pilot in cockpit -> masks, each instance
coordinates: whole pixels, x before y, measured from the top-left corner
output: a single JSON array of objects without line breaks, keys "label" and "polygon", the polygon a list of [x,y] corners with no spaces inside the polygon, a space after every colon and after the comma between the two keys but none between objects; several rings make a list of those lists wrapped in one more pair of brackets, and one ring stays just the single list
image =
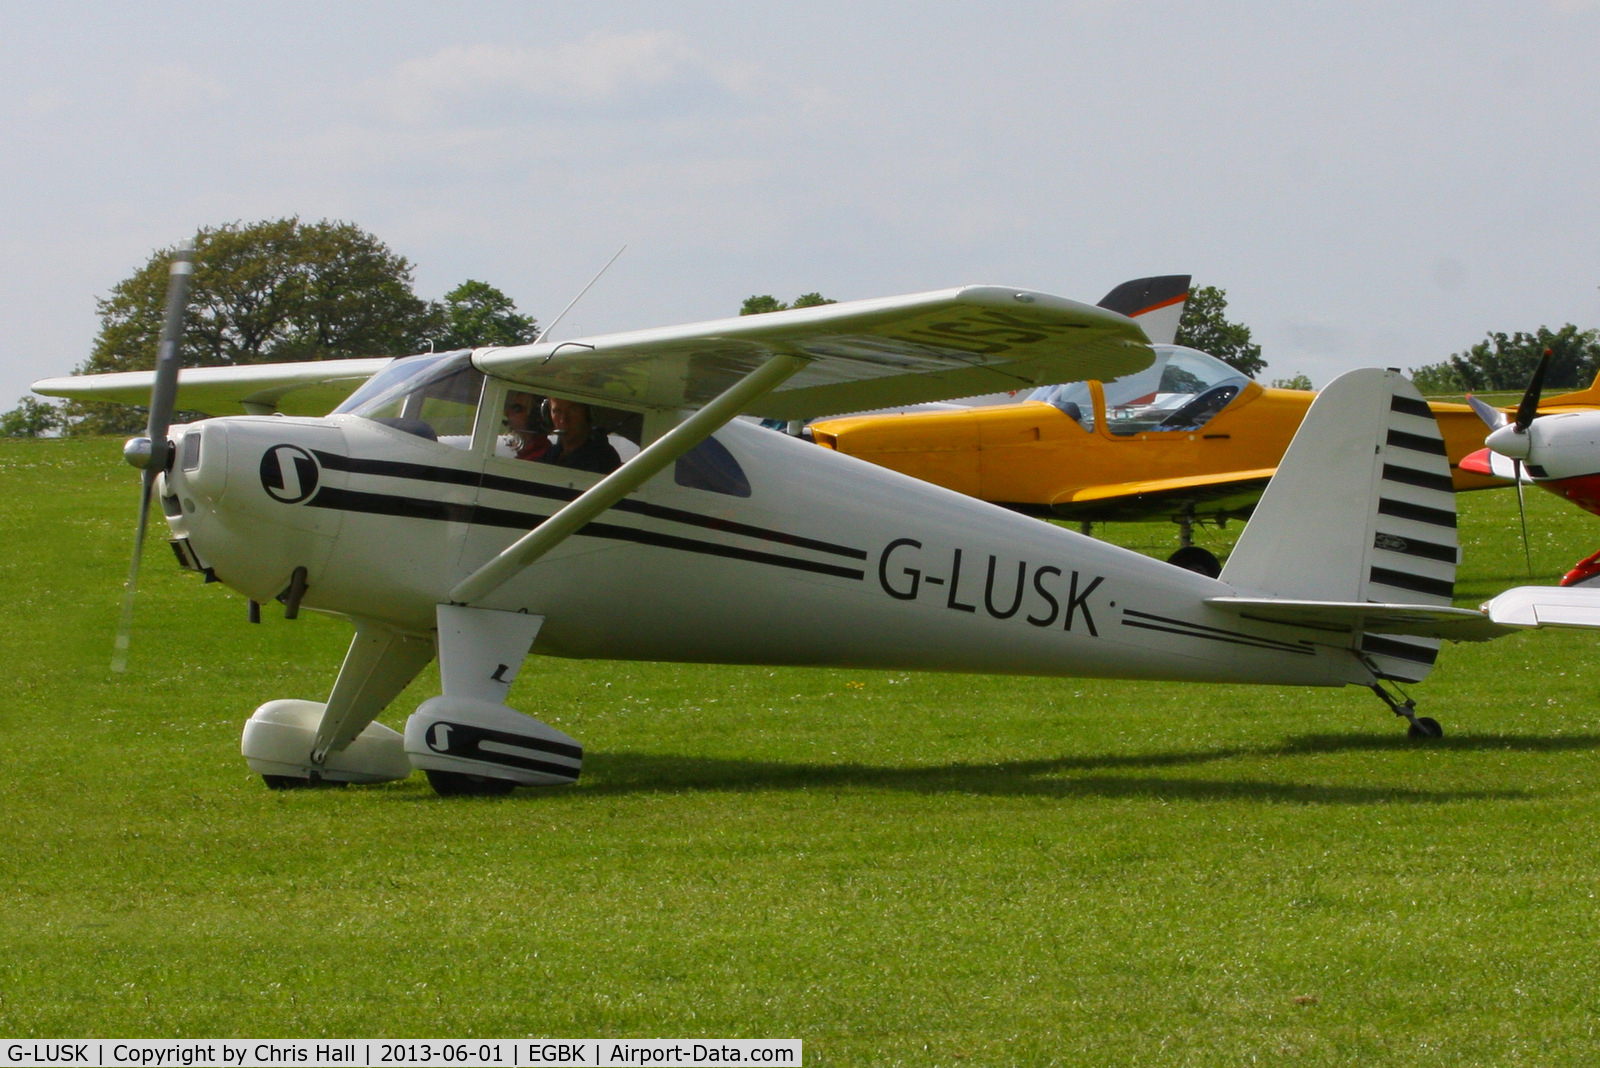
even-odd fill
[{"label": "pilot in cockpit", "polygon": [[542,459],[546,463],[604,474],[615,471],[622,463],[605,430],[593,426],[591,408],[584,403],[552,397],[546,402],[549,421],[558,436],[558,441]]}]

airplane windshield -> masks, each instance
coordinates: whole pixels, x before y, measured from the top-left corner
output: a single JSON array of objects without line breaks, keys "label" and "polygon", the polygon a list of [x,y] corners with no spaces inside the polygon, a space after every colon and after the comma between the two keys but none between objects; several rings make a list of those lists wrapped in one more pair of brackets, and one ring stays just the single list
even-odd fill
[{"label": "airplane windshield", "polygon": [[484,375],[470,364],[471,349],[423,355],[396,360],[349,397],[333,414],[350,414],[364,417],[424,438],[463,449],[469,448]]},{"label": "airplane windshield", "polygon": [[[1178,346],[1156,345],[1156,359],[1147,369],[1103,383],[1109,431],[1122,437],[1143,432],[1195,430],[1205,424],[1237,396],[1250,381],[1242,373],[1206,353]],[[1050,403],[1080,422],[1086,430],[1093,430],[1093,404],[1087,381],[1040,387],[1029,398]]]}]

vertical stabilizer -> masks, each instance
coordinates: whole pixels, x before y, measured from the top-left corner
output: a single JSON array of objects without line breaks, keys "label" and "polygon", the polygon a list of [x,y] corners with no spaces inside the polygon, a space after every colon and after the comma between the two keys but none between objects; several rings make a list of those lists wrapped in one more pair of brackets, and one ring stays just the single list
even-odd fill
[{"label": "vertical stabilizer", "polygon": [[[1445,448],[1436,420],[1416,388],[1397,371],[1364,369],[1342,375],[1319,393],[1222,572],[1221,579],[1243,593],[1304,600],[1429,605],[1450,605],[1458,555],[1454,493]],[[1384,677],[1418,682],[1430,671],[1438,646],[1437,640],[1367,633],[1360,649]]]},{"label": "vertical stabilizer", "polygon": [[1191,282],[1190,275],[1171,275],[1136,279],[1120,284],[1102,298],[1098,306],[1127,316],[1138,321],[1152,344],[1173,344],[1187,300]]}]

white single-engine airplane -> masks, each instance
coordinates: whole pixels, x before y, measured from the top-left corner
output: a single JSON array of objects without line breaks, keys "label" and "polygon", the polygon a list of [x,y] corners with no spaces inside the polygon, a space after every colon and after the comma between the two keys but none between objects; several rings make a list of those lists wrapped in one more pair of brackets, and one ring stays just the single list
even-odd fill
[{"label": "white single-engine airplane", "polygon": [[[1416,390],[1397,371],[1352,371],[1323,390],[1217,580],[737,420],[740,414],[783,420],[1131,373],[1153,360],[1144,332],[1125,315],[1041,293],[985,285],[567,341],[402,358],[176,372],[183,294],[175,285],[156,372],[46,380],[34,388],[48,395],[150,402],[150,433],[125,449],[165,514],[180,561],[251,598],[348,617],[356,634],[327,702],[276,699],[259,707],[244,726],[242,754],[270,785],[398,780],[421,767],[439,793],[483,793],[576,780],[583,754],[578,741],[503,703],[526,655],[881,668],[1371,688],[1421,736],[1439,736],[1439,725],[1388,693],[1383,683],[1424,679],[1442,638],[1479,640],[1538,625],[1600,627],[1600,591],[1519,587],[1474,610],[1450,606],[1458,554],[1451,477],[1437,425]],[[528,391],[590,403],[643,448],[608,476],[498,455],[507,392]],[[436,654],[444,693],[421,704],[398,733],[373,721]],[[298,400],[371,376],[328,416],[290,417]],[[168,427],[173,409],[241,414]]]}]

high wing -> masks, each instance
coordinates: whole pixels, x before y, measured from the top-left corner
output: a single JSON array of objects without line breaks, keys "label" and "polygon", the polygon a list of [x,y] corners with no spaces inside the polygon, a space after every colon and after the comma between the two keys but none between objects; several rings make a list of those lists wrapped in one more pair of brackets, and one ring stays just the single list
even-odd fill
[{"label": "high wing", "polygon": [[551,343],[478,351],[473,362],[484,372],[531,388],[613,407],[666,410],[701,407],[776,355],[796,356],[808,363],[780,385],[744,403],[742,414],[789,420],[1088,378],[1109,378],[1146,368],[1155,359],[1139,324],[1118,313],[1042,293],[995,286],[973,286],[912,295],[844,303]]},{"label": "high wing", "polygon": [[[216,416],[242,414],[325,415],[374,374],[393,361],[386,357],[305,362],[189,368],[180,371],[175,409]],[[149,405],[155,374],[153,370],[52,378],[33,383],[32,390],[42,395],[82,400]]]},{"label": "high wing", "polygon": [[450,590],[452,603],[469,604],[484,597],[740,413],[789,420],[846,410],[970,395],[1005,386],[1034,385],[1074,377],[1123,374],[1150,366],[1155,357],[1140,326],[1120,314],[1041,293],[998,287],[970,287],[840,304],[569,341],[476,351],[472,360],[483,372],[530,388],[614,407],[664,411],[697,410]]},{"label": "high wing", "polygon": [[1099,522],[1137,522],[1177,515],[1193,510],[1205,514],[1220,512],[1243,514],[1253,507],[1273,475],[1275,467],[1200,475],[1080,487],[1066,492],[1052,502],[1050,513],[1063,518]]}]

